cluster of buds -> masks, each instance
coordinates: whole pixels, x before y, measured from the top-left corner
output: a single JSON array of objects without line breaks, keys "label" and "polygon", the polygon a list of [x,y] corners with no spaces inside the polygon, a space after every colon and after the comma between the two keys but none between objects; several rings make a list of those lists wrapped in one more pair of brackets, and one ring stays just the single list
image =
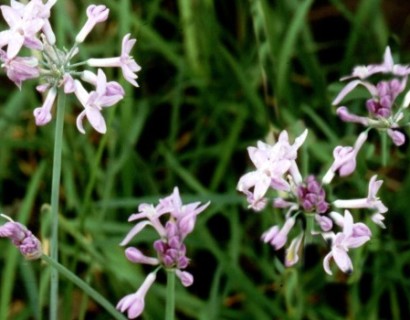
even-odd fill
[{"label": "cluster of buds", "polygon": [[[310,230],[301,229],[293,239],[286,250],[285,259],[285,266],[291,266],[297,263],[299,259],[299,253],[306,231],[316,236],[321,235],[326,241],[330,240],[331,250],[324,260],[324,268],[327,273],[331,274],[329,263],[332,257],[342,272],[351,272],[353,268],[352,263],[347,253],[350,248],[356,248],[362,245],[371,238],[371,231],[363,222],[354,222],[351,213],[346,209],[369,209],[372,213],[371,220],[383,228],[384,213],[388,210],[376,195],[382,183],[375,175],[369,181],[369,192],[367,198],[344,200],[329,200],[325,189],[330,183],[337,172],[342,177],[350,174],[356,169],[356,156],[367,137],[367,133],[361,134],[353,147],[336,146],[333,153],[335,159],[327,172],[320,181],[313,174],[303,179],[296,162],[297,156],[297,150],[305,141],[307,134],[306,129],[296,140],[292,146],[289,142],[287,131],[282,131],[277,142],[271,145],[258,141],[257,147],[248,147],[248,153],[257,170],[245,174],[238,182],[237,189],[246,195],[249,207],[256,211],[261,211],[269,202],[267,190],[271,189],[279,193],[280,197],[270,199],[273,207],[283,209],[285,214],[283,226],[274,225],[262,234],[262,239],[265,243],[269,243],[276,250],[280,250],[287,244],[289,235],[294,228],[298,219],[304,220],[313,218],[314,223]],[[345,209],[344,216],[336,210]]]},{"label": "cluster of buds", "polygon": [[[159,202],[156,206],[144,203],[139,206],[139,212],[131,215],[128,221],[138,221],[121,243],[122,247],[126,245],[147,226],[153,227],[158,234],[159,239],[154,242],[153,246],[156,252],[156,257],[145,256],[140,250],[134,247],[129,247],[125,250],[125,254],[128,260],[134,263],[145,264],[162,267],[168,272],[175,272],[175,274],[180,280],[183,286],[190,286],[193,282],[193,275],[184,270],[189,264],[189,260],[186,255],[186,247],[184,243],[185,238],[193,231],[196,221],[197,215],[207,208],[209,202],[203,205],[198,202],[191,203],[184,205],[181,200],[178,188],[176,187],[171,195],[159,200]],[[137,292],[126,296],[119,301],[116,308],[123,312],[127,311],[128,318],[133,319],[139,316],[142,312],[144,308],[144,299],[148,290],[155,280],[158,268],[149,274]],[[165,224],[160,221],[164,219],[164,215],[170,215]]]},{"label": "cluster of buds", "polygon": [[[124,98],[125,92],[122,86],[116,81],[107,81],[106,75],[102,69],[98,69],[96,73],[88,70],[77,70],[79,66],[87,65],[91,67],[121,67],[124,78],[133,85],[137,87],[137,73],[141,68],[129,54],[136,41],[130,38],[130,33],[123,37],[121,56],[97,59],[93,58],[80,62],[72,63],[72,59],[78,54],[80,45],[97,24],[107,20],[110,11],[105,5],[90,5],[87,9],[87,20],[75,38],[75,42],[70,50],[60,50],[56,45],[56,38],[49,21],[51,9],[57,0],[49,0],[45,3],[41,0],[32,0],[25,4],[12,0],[10,6],[4,5],[0,6],[4,18],[10,29],[0,32],[0,55],[1,67],[5,69],[8,78],[12,81],[21,89],[22,83],[29,79],[39,79],[40,83],[35,89],[46,95],[43,105],[35,109],[33,113],[35,118],[36,125],[41,126],[50,122],[52,118],[52,109],[59,87],[66,94],[74,93],[84,109],[77,117],[77,127],[80,132],[85,133],[82,121],[86,117],[94,129],[100,133],[106,133],[106,123],[100,111],[104,108],[111,107]],[[23,46],[36,52],[29,56],[19,56]],[[83,85],[84,81],[93,90],[87,91]]]},{"label": "cluster of buds", "polygon": [[28,260],[33,260],[41,258],[42,254],[42,249],[40,241],[23,225],[19,223],[14,221],[9,217],[1,213],[0,216],[8,220],[4,225],[0,226],[0,237],[9,238],[12,242],[20,251],[23,256]]},{"label": "cluster of buds", "polygon": [[[383,63],[356,67],[350,76],[343,77],[341,80],[350,80],[337,96],[332,103],[334,105],[339,105],[344,98],[346,96],[359,85],[363,86],[367,89],[371,96],[365,103],[368,112],[368,116],[362,116],[351,113],[346,106],[341,106],[337,108],[337,115],[344,121],[358,123],[366,127],[386,131],[394,144],[398,146],[403,145],[406,139],[404,134],[398,129],[405,124],[399,125],[405,117],[404,112],[406,108],[410,105],[410,94],[407,93],[401,103],[397,103],[398,98],[406,88],[408,75],[410,74],[410,68],[405,65],[394,64],[390,49],[388,46],[385,51]],[[367,79],[375,75],[382,76],[386,78],[374,84]]]}]

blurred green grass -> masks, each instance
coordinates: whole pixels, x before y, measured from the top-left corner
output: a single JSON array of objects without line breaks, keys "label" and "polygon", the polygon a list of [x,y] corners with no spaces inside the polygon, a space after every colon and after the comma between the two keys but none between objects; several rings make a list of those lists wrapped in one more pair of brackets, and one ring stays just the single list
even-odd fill
[{"label": "blurred green grass", "polygon": [[[372,135],[358,162],[358,170],[351,178],[341,181],[338,188],[344,195],[354,197],[366,194],[368,179],[376,170],[385,181],[381,196],[389,208],[386,230],[374,230],[374,237],[367,247],[352,253],[356,271],[349,277],[339,273],[332,278],[325,275],[321,263],[326,251],[324,246],[310,246],[305,249],[304,262],[296,268],[282,269],[281,256],[259,240],[262,231],[277,220],[276,212],[253,213],[246,209],[245,200],[234,190],[239,177],[250,168],[246,147],[274,132],[287,128],[294,137],[309,127],[308,140],[299,159],[304,172],[324,173],[330,162],[334,145],[352,143],[359,128],[340,123],[329,103],[339,88],[338,78],[348,73],[354,65],[380,61],[386,44],[390,44],[397,59],[404,63],[410,60],[407,13],[410,6],[402,2],[401,14],[392,19],[396,2],[371,0],[352,1],[248,0],[229,1],[193,0],[143,0],[100,1],[111,9],[109,21],[94,30],[81,50],[81,58],[114,56],[118,53],[123,35],[130,32],[138,41],[133,53],[142,70],[139,74],[140,88],[136,90],[122,81],[128,96],[118,105],[105,111],[109,131],[103,137],[89,129],[84,137],[75,128],[75,117],[81,109],[72,97],[68,97],[61,194],[60,261],[115,304],[123,295],[136,291],[147,272],[146,268],[128,262],[118,244],[132,225],[126,221],[141,202],[155,203],[160,195],[167,195],[177,184],[185,201],[212,201],[211,207],[199,216],[196,231],[187,238],[188,256],[192,257],[190,268],[195,277],[194,285],[187,289],[177,286],[178,319],[404,319],[409,316],[410,286],[410,262],[408,198],[410,179],[408,172],[408,150],[391,148],[388,165],[381,170],[379,135]],[[0,209],[20,222],[27,222],[47,247],[49,218],[42,205],[49,202],[53,125],[36,128],[31,111],[42,103],[34,89],[34,83],[25,83],[21,93],[2,75],[0,119]],[[24,262],[7,241],[1,241],[0,319],[46,319],[48,299],[48,269],[44,264]],[[65,279],[61,279],[60,319],[109,319],[105,312]],[[85,18],[85,8],[91,1],[59,1],[54,11],[54,24],[59,44],[69,45]],[[147,295],[143,319],[162,319],[165,302],[164,279],[160,278]],[[154,235],[146,230],[133,244],[149,247]],[[112,70],[108,78],[121,79],[120,75]]]}]

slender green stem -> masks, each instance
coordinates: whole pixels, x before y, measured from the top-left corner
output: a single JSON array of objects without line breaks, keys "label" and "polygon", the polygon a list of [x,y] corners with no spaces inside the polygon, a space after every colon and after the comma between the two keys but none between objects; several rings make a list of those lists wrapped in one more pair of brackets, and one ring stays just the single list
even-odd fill
[{"label": "slender green stem", "polygon": [[169,270],[171,271],[167,271],[167,279],[166,300],[166,312],[165,319],[168,320],[174,320],[175,314],[175,271],[173,270]]},{"label": "slender green stem", "polygon": [[384,131],[382,135],[381,133],[381,152],[382,166],[386,166],[388,162],[389,155],[388,148],[389,147],[388,144],[387,133],[385,132]]},{"label": "slender green stem", "polygon": [[[61,161],[62,155],[63,135],[65,104],[65,93],[60,89],[58,93],[57,114],[54,142],[53,167],[52,176],[51,205],[51,257],[54,261],[58,262],[58,223],[59,201],[59,195],[61,175]],[[58,271],[52,268],[51,273],[50,302],[50,320],[58,320]]]},{"label": "slender green stem", "polygon": [[81,289],[88,295],[98,303],[112,315],[116,319],[123,320],[127,319],[120,313],[119,313],[111,303],[99,293],[76,275],[68,269],[47,255],[42,256],[43,261],[44,261],[52,267],[52,269],[61,274],[76,285]]},{"label": "slender green stem", "polygon": [[308,214],[305,214],[306,218],[306,223],[307,223],[306,227],[305,236],[305,245],[308,245],[313,243],[313,240],[312,231],[314,231],[315,223],[315,215],[310,213],[306,213]]}]

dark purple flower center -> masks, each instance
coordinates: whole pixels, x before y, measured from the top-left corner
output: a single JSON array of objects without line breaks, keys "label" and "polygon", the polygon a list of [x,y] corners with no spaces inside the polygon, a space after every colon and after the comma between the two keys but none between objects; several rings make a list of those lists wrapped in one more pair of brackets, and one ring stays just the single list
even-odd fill
[{"label": "dark purple flower center", "polygon": [[306,212],[315,212],[320,214],[324,213],[328,210],[329,206],[325,199],[326,198],[326,194],[324,190],[320,184],[313,175],[306,178],[304,183],[298,186],[297,191],[298,199],[300,204]]}]

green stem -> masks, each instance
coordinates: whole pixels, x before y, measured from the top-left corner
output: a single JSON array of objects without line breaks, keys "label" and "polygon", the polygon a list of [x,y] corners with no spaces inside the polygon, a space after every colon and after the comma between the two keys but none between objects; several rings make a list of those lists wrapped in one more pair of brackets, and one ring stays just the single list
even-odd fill
[{"label": "green stem", "polygon": [[94,289],[76,275],[55,260],[50,257],[46,255],[41,256],[43,260],[52,267],[52,270],[54,270],[58,273],[60,273],[76,285],[81,289],[88,295],[98,303],[112,315],[115,319],[124,320],[126,319],[122,314],[118,312],[110,302]]},{"label": "green stem", "polygon": [[314,231],[315,223],[315,215],[310,213],[306,213],[305,215],[306,219],[306,223],[307,223],[306,227],[305,236],[305,245],[308,245],[313,243],[313,240],[312,231]]},{"label": "green stem", "polygon": [[[65,93],[59,88],[58,94],[56,127],[55,128],[53,163],[52,179],[51,202],[51,249],[50,253],[53,260],[58,261],[58,223],[59,201],[59,195],[61,175],[61,161],[62,155],[63,135],[65,104]],[[52,268],[51,273],[50,300],[50,320],[58,320],[58,271]]]},{"label": "green stem", "polygon": [[168,271],[167,269],[167,279],[166,300],[166,312],[165,319],[168,320],[174,320],[175,312],[175,271],[173,270]]}]

